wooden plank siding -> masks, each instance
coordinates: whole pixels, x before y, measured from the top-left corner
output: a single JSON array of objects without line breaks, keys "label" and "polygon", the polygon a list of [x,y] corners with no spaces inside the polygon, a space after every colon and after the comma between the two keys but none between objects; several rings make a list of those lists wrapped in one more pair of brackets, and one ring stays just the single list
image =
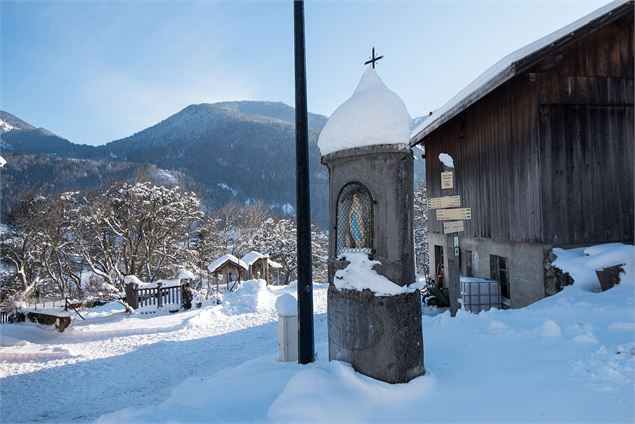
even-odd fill
[{"label": "wooden plank siding", "polygon": [[633,82],[633,10],[629,14],[552,54],[553,67],[537,74],[540,109],[539,117],[543,228],[543,240],[548,243],[567,244],[633,240],[633,171],[635,134],[633,130],[634,87]]},{"label": "wooden plank siding", "polygon": [[[440,175],[443,166],[438,159],[439,153],[449,153],[454,158],[456,166],[455,175],[456,192],[461,196],[463,206],[472,208],[472,220],[466,222],[464,235],[473,237],[520,241],[532,241],[540,237],[540,194],[538,158],[537,97],[537,87],[527,80],[515,79],[506,83],[427,137],[425,142],[426,150],[426,173],[429,198],[448,194],[441,190]],[[442,233],[442,227],[431,214],[431,232]]]},{"label": "wooden plank siding", "polygon": [[[634,161],[633,10],[600,27],[581,33],[567,43],[541,53],[541,58],[458,114],[425,137],[428,197],[456,194],[461,195],[462,207],[472,207],[472,221],[466,221],[464,236],[509,241],[566,244],[633,240],[633,167]],[[439,153],[449,153],[455,159],[455,192],[442,191],[440,180],[442,165],[438,159]],[[442,226],[429,211],[430,232],[442,234]]]}]

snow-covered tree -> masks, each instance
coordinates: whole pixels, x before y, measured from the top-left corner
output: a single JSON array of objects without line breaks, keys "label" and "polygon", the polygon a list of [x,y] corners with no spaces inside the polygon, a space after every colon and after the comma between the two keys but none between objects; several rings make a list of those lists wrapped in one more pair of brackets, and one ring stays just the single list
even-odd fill
[{"label": "snow-covered tree", "polygon": [[81,265],[76,248],[73,223],[79,207],[77,200],[77,192],[68,192],[41,203],[37,211],[39,215],[37,223],[37,237],[39,256],[44,277],[47,283],[56,286],[58,295],[65,297],[70,295],[82,297],[81,276]]},{"label": "snow-covered tree", "polygon": [[106,226],[104,230],[112,232],[121,257],[121,266],[123,275],[135,275],[147,281],[153,281],[160,278],[172,277],[178,266],[197,263],[197,255],[193,243],[196,226],[204,217],[197,198],[193,193],[182,193],[179,187],[169,187],[155,186],[149,183],[138,183],[133,185],[125,184],[113,187],[98,200],[107,204],[110,213],[106,216]]},{"label": "snow-covered tree", "polygon": [[414,197],[414,227],[415,249],[417,272],[422,275],[429,275],[429,261],[428,238],[428,218],[427,195],[425,183],[415,190]]},{"label": "snow-covered tree", "polygon": [[216,216],[208,216],[201,221],[197,228],[196,239],[196,249],[199,261],[198,267],[204,270],[209,263],[227,252],[227,240],[224,233],[221,229],[221,219]]},{"label": "snow-covered tree", "polygon": [[[279,262],[283,267],[285,285],[288,284],[296,272],[297,266],[297,229],[295,221],[287,219],[277,219],[269,218],[263,224],[259,230],[255,232],[251,242],[252,249],[269,255],[274,261]],[[328,237],[318,231],[317,226],[313,226],[311,237],[312,243],[313,281],[325,281],[326,273],[327,246]]]},{"label": "snow-covered tree", "polygon": [[240,211],[239,230],[234,232],[235,239],[232,245],[231,253],[238,257],[242,257],[251,250],[253,250],[252,244],[252,240],[257,232],[271,216],[270,210],[267,206],[260,202],[256,202],[247,206]]},{"label": "snow-covered tree", "polygon": [[6,295],[17,294],[17,300],[26,300],[41,284],[41,268],[38,259],[37,244],[34,232],[29,230],[29,228],[22,225],[15,225],[3,234],[0,243],[0,259],[3,263],[2,287],[0,289],[3,299]]}]

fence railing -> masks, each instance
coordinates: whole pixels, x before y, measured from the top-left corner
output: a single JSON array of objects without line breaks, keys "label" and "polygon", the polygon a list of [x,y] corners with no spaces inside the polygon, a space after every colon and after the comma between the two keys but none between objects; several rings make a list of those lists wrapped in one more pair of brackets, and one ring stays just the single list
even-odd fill
[{"label": "fence railing", "polygon": [[169,305],[181,305],[183,297],[182,286],[175,286],[171,287],[143,288],[136,289],[137,303],[136,301],[137,307],[134,309],[151,306],[155,306],[158,308]]},{"label": "fence railing", "polygon": [[162,287],[160,283],[155,287],[138,287],[133,284],[125,284],[126,303],[135,310],[145,308],[154,308],[158,309],[163,307],[172,305],[181,308],[190,309],[193,296],[189,283],[183,283],[179,286],[174,286]]}]

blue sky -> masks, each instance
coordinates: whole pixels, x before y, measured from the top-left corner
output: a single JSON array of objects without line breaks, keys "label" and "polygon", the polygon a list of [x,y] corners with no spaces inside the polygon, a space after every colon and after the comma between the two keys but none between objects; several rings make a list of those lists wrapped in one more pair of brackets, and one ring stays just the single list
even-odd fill
[{"label": "blue sky", "polygon": [[[294,105],[293,58],[293,9],[291,1],[238,1],[228,2],[199,0],[167,1],[0,1],[0,21],[1,109],[77,143],[101,144],[130,135],[154,124],[192,103],[208,103],[225,100],[272,100]],[[361,75],[372,45],[385,57],[376,68],[386,84],[403,98],[412,116],[423,115],[443,104],[483,71],[505,55],[609,3],[605,0],[553,1],[476,1],[308,1],[305,7],[309,111],[328,115],[351,95]]]}]

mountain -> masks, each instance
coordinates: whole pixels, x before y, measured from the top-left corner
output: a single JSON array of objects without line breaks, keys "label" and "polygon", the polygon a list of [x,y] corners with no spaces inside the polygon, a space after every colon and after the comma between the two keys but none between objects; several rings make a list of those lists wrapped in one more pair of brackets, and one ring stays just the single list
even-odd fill
[{"label": "mountain", "polygon": [[0,111],[0,146],[4,152],[35,154],[47,154],[61,156],[81,158],[97,158],[99,153],[94,146],[76,144],[55,134],[44,128],[37,128],[7,112]]},{"label": "mountain", "polygon": [[[261,200],[279,212],[290,212],[295,202],[295,146],[294,109],[282,103],[249,101],[191,105],[161,122],[129,137],[109,143],[103,147],[105,155],[132,162],[148,162],[162,168],[179,170],[190,177],[204,189],[204,199],[211,209],[222,206],[230,200],[242,203]],[[321,165],[317,139],[327,117],[310,114],[309,125],[309,154],[312,191],[313,217],[326,224],[328,194],[327,190],[328,176],[326,168]]]},{"label": "mountain", "polygon": [[[179,184],[196,187],[208,209],[212,210],[233,201],[243,204],[254,201],[261,201],[269,205],[274,212],[293,215],[295,200],[295,109],[281,102],[237,101],[191,105],[155,125],[122,139],[98,147],[75,144],[44,129],[35,127],[6,112],[0,112],[0,118],[5,125],[13,128],[0,133],[2,153],[9,162],[2,172],[3,201],[7,204],[21,191],[39,187],[48,192],[86,189],[92,184],[98,184],[132,175],[177,175]],[[312,217],[324,226],[328,221],[328,171],[320,162],[320,154],[317,144],[319,133],[326,122],[326,116],[309,113],[309,151]],[[423,172],[422,161],[415,161],[416,176]],[[158,178],[159,182],[171,183],[173,178]],[[7,189],[10,182],[20,189]],[[24,157],[12,161],[11,155]],[[49,180],[42,180],[41,175],[47,175]],[[33,179],[33,172],[40,177]]]},{"label": "mountain", "polygon": [[10,131],[15,130],[31,130],[36,128],[31,125],[11,114],[0,110],[0,134]]}]

